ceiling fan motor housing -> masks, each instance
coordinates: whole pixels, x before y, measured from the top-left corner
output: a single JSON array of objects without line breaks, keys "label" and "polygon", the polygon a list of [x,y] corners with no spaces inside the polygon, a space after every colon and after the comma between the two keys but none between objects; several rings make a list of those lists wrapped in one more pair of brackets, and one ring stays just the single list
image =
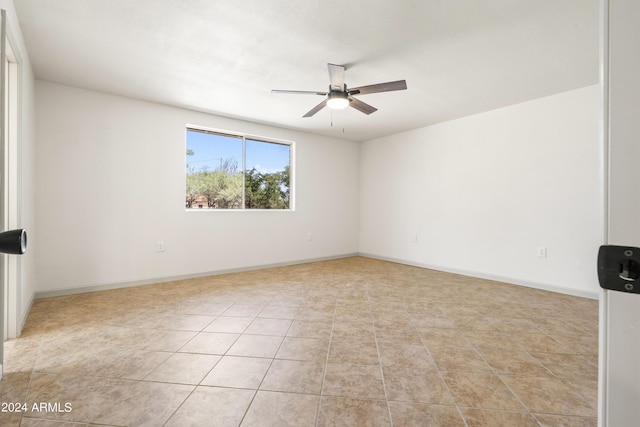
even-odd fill
[{"label": "ceiling fan motor housing", "polygon": [[345,108],[349,105],[349,101],[348,92],[344,91],[335,90],[331,89],[327,101],[327,107],[334,109],[341,109]]}]

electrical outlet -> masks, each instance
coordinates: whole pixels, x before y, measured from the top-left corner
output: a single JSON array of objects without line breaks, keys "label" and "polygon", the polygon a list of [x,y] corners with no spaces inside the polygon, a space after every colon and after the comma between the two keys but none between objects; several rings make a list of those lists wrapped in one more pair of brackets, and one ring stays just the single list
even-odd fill
[{"label": "electrical outlet", "polygon": [[165,242],[163,241],[157,241],[156,246],[156,252],[164,252],[166,247],[165,246]]},{"label": "electrical outlet", "polygon": [[418,235],[414,233],[415,234],[411,234],[411,242],[413,243],[417,243],[418,239]]},{"label": "electrical outlet", "polygon": [[537,256],[541,258],[546,258],[547,256],[547,248],[541,246],[537,248]]}]

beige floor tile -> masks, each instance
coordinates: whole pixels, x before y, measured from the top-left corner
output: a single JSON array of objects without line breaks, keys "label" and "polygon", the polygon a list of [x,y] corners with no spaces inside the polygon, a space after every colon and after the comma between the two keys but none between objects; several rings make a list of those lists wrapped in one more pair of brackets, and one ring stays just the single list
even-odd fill
[{"label": "beige floor tile", "polygon": [[327,354],[329,346],[329,342],[327,339],[292,337],[285,337],[276,355],[276,359],[283,359],[309,361],[325,362],[327,358]]},{"label": "beige floor tile", "polygon": [[[71,401],[73,413],[28,413],[21,425],[62,427],[61,423],[119,425],[161,425],[172,416],[171,425],[270,425],[358,425],[464,425],[458,407],[466,416],[468,425],[528,425],[532,413],[542,426],[593,426],[597,417],[598,303],[593,300],[358,257],[52,298],[34,301],[21,338],[5,343],[5,378],[0,384],[0,394],[18,400]],[[0,424],[19,425],[21,415],[0,413]]]},{"label": "beige floor tile", "polygon": [[456,328],[456,322],[451,318],[447,315],[440,313],[431,313],[420,316],[413,318],[412,323],[416,328]]},{"label": "beige floor tile", "polygon": [[258,317],[263,318],[279,319],[283,319],[294,320],[300,308],[296,305],[293,306],[289,305],[274,305],[272,304],[267,306],[259,313]]},{"label": "beige floor tile", "polygon": [[[554,317],[549,318],[544,318],[539,320],[537,324],[538,328],[544,333],[553,336],[594,336],[594,331],[589,326],[584,323],[584,318],[570,318],[564,317],[560,318]],[[594,325],[595,329],[595,333],[597,334],[597,323]]]},{"label": "beige floor tile", "polygon": [[371,318],[371,312],[367,291],[363,289],[362,297],[350,298],[344,298],[339,294],[336,300],[336,316],[340,316],[344,315],[348,317],[359,318]]},{"label": "beige floor tile", "polygon": [[155,426],[163,424],[188,396],[193,390],[194,386],[102,378],[34,373],[27,400],[29,406],[35,402],[62,402],[71,404],[71,412],[59,412],[37,413],[39,418],[77,422],[86,422],[113,425]]},{"label": "beige floor tile", "polygon": [[453,400],[446,386],[436,371],[432,369],[425,370],[421,369],[401,367],[385,367],[383,370],[384,382],[389,400],[424,403],[430,403],[450,405],[454,404]]},{"label": "beige floor tile", "polygon": [[196,389],[173,415],[165,425],[169,427],[203,426],[232,427],[238,426],[241,421],[255,394],[254,390],[235,389],[211,387],[201,387]]},{"label": "beige floor tile", "polygon": [[596,409],[592,406],[572,387],[560,379],[549,377],[544,377],[540,378],[530,377],[502,376],[507,385],[527,407],[531,412],[586,417],[595,417],[597,413]]},{"label": "beige floor tile", "polygon": [[390,427],[389,412],[386,401],[380,400],[368,400],[345,398],[346,397],[323,396],[320,406],[317,425],[319,427],[335,427],[339,426],[350,427],[370,426],[373,427]]},{"label": "beige floor tile", "polygon": [[364,339],[332,336],[329,348],[328,363],[346,363],[364,365],[379,365],[379,360],[377,347],[374,339]]},{"label": "beige floor tile", "polygon": [[228,355],[255,357],[266,358],[273,358],[278,350],[284,338],[283,336],[276,336],[256,335],[242,334],[227,352]]},{"label": "beige floor tile", "polygon": [[570,387],[583,399],[587,402],[587,404],[593,408],[597,408],[598,402],[598,385],[597,381],[583,380],[574,380],[564,379],[563,382]]},{"label": "beige floor tile", "polygon": [[[23,372],[13,372],[4,374],[0,383],[0,403],[3,407],[0,407],[0,426],[8,426],[19,425],[23,410],[22,403],[26,402],[29,385],[31,378],[31,370]],[[11,405],[5,407],[4,405]]]},{"label": "beige floor tile", "polygon": [[322,384],[324,369],[324,363],[290,360],[276,360],[272,363],[266,376],[260,386],[261,390],[288,392],[294,393],[315,394],[320,394]]},{"label": "beige floor tile", "polygon": [[231,303],[221,303],[213,301],[186,301],[182,307],[176,308],[176,311],[183,314],[196,314],[212,316],[219,316],[231,306]]},{"label": "beige floor tile", "polygon": [[71,348],[54,350],[45,348],[38,357],[35,367],[37,371],[73,375],[98,376],[116,378],[141,379],[167,359],[172,353],[127,349],[114,349],[106,353],[102,347],[95,344],[89,348]]},{"label": "beige floor tile", "polygon": [[479,372],[492,372],[492,367],[473,349],[461,348],[431,347],[430,352],[431,356],[440,371],[456,371]]},{"label": "beige floor tile", "polygon": [[302,307],[297,314],[295,320],[306,321],[317,321],[321,322],[332,321],[334,316],[334,308],[326,308],[324,309],[316,307],[308,308],[310,307]]},{"label": "beige floor tile", "polygon": [[469,341],[465,338],[465,334],[461,331],[456,329],[430,328],[416,328],[421,339],[428,349],[432,347],[459,348],[473,348]]},{"label": "beige floor tile", "polygon": [[144,328],[192,331],[200,332],[209,325],[216,317],[214,316],[197,315],[175,314],[166,314],[158,319],[154,319],[149,325],[140,326]]},{"label": "beige floor tile", "polygon": [[486,351],[491,352],[503,352],[507,353],[519,351],[523,351],[522,346],[512,341],[507,334],[497,331],[481,331],[461,330],[466,340],[471,343],[473,347],[482,353]]},{"label": "beige floor tile", "polygon": [[481,351],[482,357],[494,368],[497,373],[501,374],[538,377],[550,376],[551,372],[532,356],[528,353],[523,351],[513,351],[509,352],[501,351]]},{"label": "beige floor tile", "polygon": [[546,334],[526,332],[524,333],[510,334],[509,339],[520,346],[524,350],[531,352],[554,353],[573,353],[568,348]]},{"label": "beige floor tile", "polygon": [[452,372],[443,372],[443,377],[444,381],[449,388],[457,405],[462,407],[466,407],[515,411],[524,411],[525,409],[515,396],[504,384],[499,377],[492,373],[468,372]]},{"label": "beige floor tile", "polygon": [[437,309],[446,314],[450,316],[480,316],[484,314],[481,310],[482,306],[477,304],[472,304],[467,301],[460,301],[454,304],[446,303],[437,305]]},{"label": "beige floor tile", "polygon": [[497,329],[491,319],[485,316],[452,315],[448,315],[454,322],[454,327],[465,330],[474,331],[493,331]]},{"label": "beige floor tile", "polygon": [[322,393],[326,395],[349,397],[367,399],[385,399],[385,395],[379,365],[357,365],[328,363],[326,367],[324,383]]},{"label": "beige floor tile", "polygon": [[538,333],[542,333],[538,327],[536,326],[538,322],[534,319],[524,318],[486,317],[494,326],[498,331],[512,335],[528,333],[533,334]]},{"label": "beige floor tile", "polygon": [[332,337],[361,339],[366,340],[366,339],[373,340],[375,336],[373,324],[370,319],[356,319],[342,320],[336,319],[333,325],[332,333]]},{"label": "beige floor tile", "polygon": [[221,315],[229,317],[255,317],[264,309],[264,305],[248,304],[233,304]]},{"label": "beige floor tile", "polygon": [[204,330],[206,332],[233,333],[243,333],[249,325],[250,325],[254,318],[250,317],[236,317],[220,316],[210,323]]},{"label": "beige floor tile", "polygon": [[394,426],[429,426],[464,427],[465,423],[458,412],[455,406],[431,405],[414,403],[398,402],[389,402],[389,405]]},{"label": "beige floor tile", "polygon": [[[18,412],[6,412],[4,413],[0,412],[0,426],[19,426],[21,422],[21,419],[25,419],[22,413]],[[27,423],[23,425],[28,425]]]},{"label": "beige floor tile", "polygon": [[423,345],[396,343],[379,343],[378,347],[380,355],[380,362],[383,367],[387,367],[396,366],[429,369],[434,367],[434,363]]},{"label": "beige floor tile", "polygon": [[[136,333],[147,330],[132,329],[124,327],[92,323],[87,325],[78,325],[59,327],[54,327],[48,326],[42,337],[41,344],[41,349],[47,353],[64,352],[68,352],[70,348],[81,349],[92,349],[98,346],[106,345],[110,346],[126,344],[126,341]],[[194,334],[189,332],[184,332],[188,334]],[[153,332],[149,329],[149,333]]]},{"label": "beige floor tile", "polygon": [[308,321],[294,320],[287,333],[287,336],[294,337],[316,338],[329,339],[332,327],[332,321]]},{"label": "beige floor tile", "polygon": [[211,370],[221,357],[216,355],[183,353],[174,353],[167,360],[147,375],[144,379],[148,381],[166,382],[184,384],[199,384],[203,379]]},{"label": "beige floor tile", "polygon": [[287,307],[294,307],[298,309],[306,302],[306,295],[309,289],[296,289],[290,286],[289,290],[285,290],[278,294],[274,296],[270,302],[265,308],[265,310],[269,307],[276,307],[280,306]]},{"label": "beige floor tile", "polygon": [[16,339],[5,341],[4,346],[4,355],[3,368],[5,374],[31,371],[36,362],[36,360],[41,348],[41,335],[36,336],[23,337]]},{"label": "beige floor tile", "polygon": [[468,427],[484,427],[488,426],[495,427],[538,427],[538,423],[534,417],[528,413],[522,412],[511,412],[469,408],[460,408]]},{"label": "beige floor tile", "polygon": [[236,342],[240,335],[239,334],[219,333],[201,332],[192,339],[179,350],[180,352],[191,353],[214,354],[222,355],[226,353],[232,345]]},{"label": "beige floor tile", "polygon": [[538,353],[532,353],[530,354],[557,377],[559,378],[594,381],[598,381],[598,366],[587,359],[580,355],[568,354]]},{"label": "beige floor tile", "polygon": [[563,347],[567,349],[566,353],[597,356],[598,354],[598,334],[592,334],[590,335],[575,335],[571,336],[567,335],[549,335],[555,340],[560,343]]},{"label": "beige floor tile", "polygon": [[138,329],[132,331],[127,336],[132,347],[148,351],[160,351],[175,352],[196,336],[198,332],[188,331],[156,330],[152,329]]},{"label": "beige floor tile", "polygon": [[316,421],[320,396],[314,395],[262,391],[258,391],[241,425],[243,427],[287,427],[314,426]]},{"label": "beige floor tile", "polygon": [[[61,421],[33,418],[24,417],[20,423],[19,419],[15,424],[6,424],[7,426],[12,425],[19,425],[22,427],[87,427],[91,424],[83,423],[70,423]],[[0,423],[0,425],[6,425],[1,423]],[[0,422],[2,419],[0,416]]]},{"label": "beige floor tile", "polygon": [[[273,298],[274,292],[265,291],[265,293],[253,292],[249,289],[245,289],[245,292],[242,293],[236,301],[234,305],[257,305],[261,306],[260,312],[266,305],[270,304]],[[261,280],[269,279],[266,277],[260,278],[256,277],[257,280]]]},{"label": "beige floor tile", "polygon": [[292,321],[293,320],[285,319],[260,318],[260,317],[253,320],[253,321],[245,331],[245,333],[250,334],[261,335],[284,336],[286,335],[291,325]]},{"label": "beige floor tile", "polygon": [[597,427],[598,423],[597,417],[586,418],[582,417],[572,417],[544,414],[534,414],[541,427]]},{"label": "beige floor tile", "polygon": [[210,386],[257,389],[264,377],[271,363],[270,359],[228,356],[224,356],[201,382],[202,385]]},{"label": "beige floor tile", "polygon": [[430,310],[424,314],[417,315],[413,313],[408,313],[403,306],[397,310],[399,311],[393,311],[379,307],[379,310],[372,312],[372,317],[374,325],[377,329],[383,329],[406,328],[413,326],[413,320],[417,318],[422,318],[426,315],[431,314],[440,314],[440,312],[436,310],[432,311]]},{"label": "beige floor tile", "polygon": [[376,341],[382,343],[392,343],[413,344],[418,345],[422,344],[422,340],[420,336],[412,327],[408,329],[375,329],[375,335]]},{"label": "beige floor tile", "polygon": [[102,356],[84,359],[83,361],[93,365],[92,367],[85,364],[83,368],[87,368],[85,373],[77,372],[72,366],[69,373],[102,377],[118,378],[139,380],[143,378],[165,361],[172,354],[167,352],[133,351],[128,350],[111,352],[106,348],[102,348]]}]

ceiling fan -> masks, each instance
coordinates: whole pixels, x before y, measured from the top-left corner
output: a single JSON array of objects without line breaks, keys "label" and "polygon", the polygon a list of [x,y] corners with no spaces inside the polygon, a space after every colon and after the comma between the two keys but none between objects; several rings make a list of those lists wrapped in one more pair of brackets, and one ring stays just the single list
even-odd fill
[{"label": "ceiling fan", "polygon": [[404,80],[375,84],[353,88],[348,88],[344,82],[345,76],[345,66],[328,63],[328,68],[330,80],[329,92],[285,90],[272,90],[272,93],[303,94],[312,94],[326,96],[326,99],[306,113],[303,117],[311,117],[326,106],[333,109],[343,109],[350,106],[368,115],[376,111],[376,108],[353,97],[353,95],[361,95],[407,89],[406,81]]}]

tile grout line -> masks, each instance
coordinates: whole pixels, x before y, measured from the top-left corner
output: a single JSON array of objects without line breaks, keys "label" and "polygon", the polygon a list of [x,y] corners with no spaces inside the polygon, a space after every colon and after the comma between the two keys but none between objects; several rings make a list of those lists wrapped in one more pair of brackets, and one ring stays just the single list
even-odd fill
[{"label": "tile grout line", "polygon": [[[431,353],[431,352],[413,322],[410,323],[413,329],[417,334],[423,347],[424,347],[432,362],[437,374],[439,379],[446,388],[453,402],[455,407],[465,426],[465,427],[469,427],[468,423],[461,410],[459,406],[457,401],[453,395],[449,386],[442,375],[441,371]],[[403,302],[403,308],[408,315],[405,304]],[[448,318],[449,318],[449,315],[445,313],[441,313]]]},{"label": "tile grout line", "polygon": [[335,297],[334,308],[331,327],[328,342],[323,370],[318,406],[315,425],[317,427],[319,426],[320,416],[322,404],[324,387],[325,383],[326,374],[329,361],[330,354],[334,328],[336,320],[337,307],[338,303],[338,297],[336,293]]},{"label": "tile grout line", "polygon": [[[258,392],[272,365],[279,350],[284,342],[286,336],[286,332],[282,340],[275,351],[273,355],[270,359],[269,367],[265,371],[260,382],[257,386],[253,395],[243,415],[238,424],[238,427],[240,427],[244,421],[257,396]],[[244,330],[239,336],[238,339],[242,336],[249,327],[258,317],[260,313],[258,313],[251,322]],[[293,323],[293,320],[287,329],[287,333]],[[226,354],[230,350],[233,345],[233,343],[225,353]],[[264,308],[260,312],[264,311],[264,309],[269,304],[265,304]],[[271,300],[272,302],[273,298],[272,296]]]},{"label": "tile grout line", "polygon": [[376,331],[375,322],[373,316],[372,308],[369,291],[369,284],[368,281],[366,285],[367,295],[367,301],[369,309],[369,314],[371,321],[371,325],[375,343],[376,347],[376,351],[378,359],[378,366],[380,371],[383,388],[389,419],[390,426],[393,427],[393,421],[390,403],[386,385],[384,377],[384,373],[382,365],[382,361]]},{"label": "tile grout line", "polygon": [[[217,365],[222,359],[222,355],[206,373],[205,373],[197,384],[195,384],[193,389],[186,397],[181,403],[172,413],[163,424],[164,427],[182,407],[201,385],[202,382]],[[202,329],[199,333],[204,332],[204,330],[210,326],[214,321],[220,317],[218,314],[213,320]],[[178,354],[180,349],[194,338],[188,340],[184,345],[171,354],[174,355]],[[149,376],[153,371],[153,370],[145,376],[145,378]],[[143,377],[142,381],[146,380]],[[188,353],[182,353],[185,354],[190,354]],[[196,334],[194,337],[198,335]],[[165,361],[163,364],[167,362]]]},{"label": "tile grout line", "polygon": [[[529,415],[540,425],[540,422],[531,410],[513,390],[508,385],[503,379],[500,373],[496,369],[484,356],[481,351],[480,352],[472,342],[471,344],[474,350],[479,356],[490,368],[493,373],[506,388],[526,410]],[[498,329],[495,330],[502,335],[511,342],[521,348],[521,345],[511,340],[508,336]],[[539,364],[545,369],[552,375],[554,374],[541,363]],[[532,357],[529,352],[525,350],[526,354]]]},{"label": "tile grout line", "polygon": [[[197,384],[193,385],[193,389],[185,398],[181,403],[172,413],[163,424],[163,426],[167,424],[171,419],[194,393],[201,385],[203,380],[209,375],[239,338],[242,334],[241,332],[225,352],[224,354],[220,355],[220,359],[215,363],[213,365],[202,378]],[[184,354],[179,351],[201,333],[205,332],[205,331],[214,321],[222,316],[222,312],[221,314],[216,315],[213,320],[212,320],[195,335],[176,350],[177,351],[172,352],[173,355],[178,354]],[[207,354],[205,353],[183,353],[186,354]],[[225,311],[229,309],[235,302],[228,307]],[[144,377],[143,379],[139,381],[144,381]],[[147,376],[151,374],[149,373]]]},{"label": "tile grout line", "polygon": [[[39,335],[38,344],[38,350],[34,359],[30,374],[28,383],[25,392],[24,398],[24,402],[26,403],[31,389],[34,374],[37,372],[36,369],[37,362],[42,350],[43,344],[49,321],[49,307],[47,307],[47,316],[43,330]],[[19,425],[22,425],[23,420],[25,417],[25,413],[21,413],[19,421]],[[0,345],[4,345],[2,342]],[[25,418],[30,418],[29,416]]]}]

